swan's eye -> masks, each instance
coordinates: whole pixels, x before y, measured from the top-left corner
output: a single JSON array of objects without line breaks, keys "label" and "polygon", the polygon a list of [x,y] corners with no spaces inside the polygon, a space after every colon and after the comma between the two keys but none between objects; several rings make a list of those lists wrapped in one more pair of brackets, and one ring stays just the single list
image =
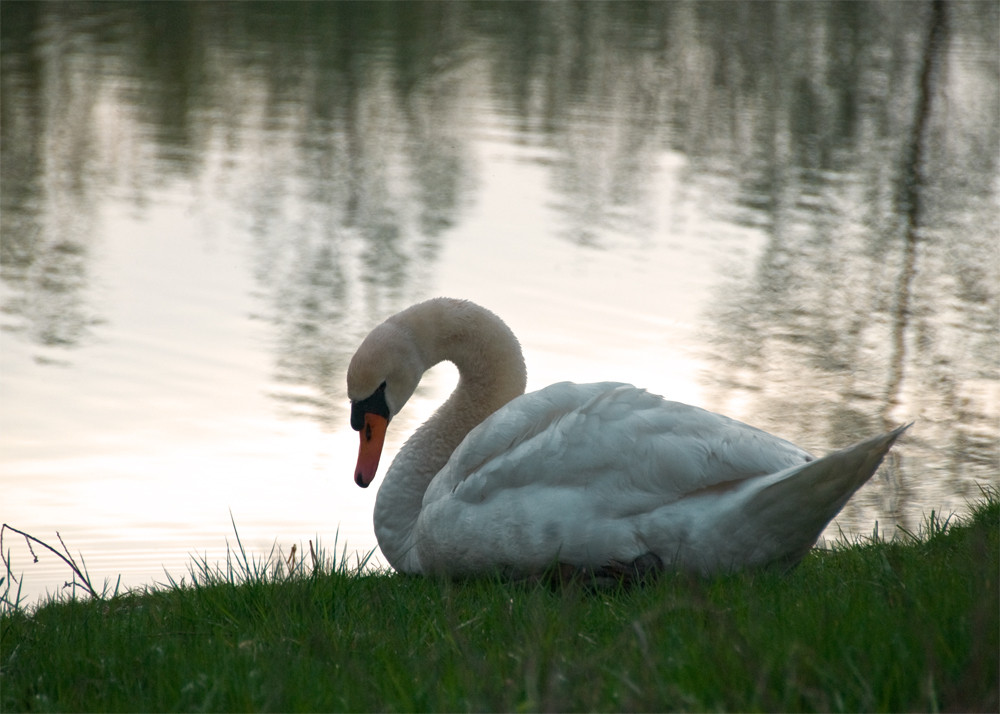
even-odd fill
[{"label": "swan's eye", "polygon": [[384,380],[371,396],[359,401],[352,401],[351,406],[351,426],[356,431],[361,431],[365,426],[365,414],[369,413],[378,415],[386,419],[387,423],[391,418],[389,408],[385,397],[386,383]]}]

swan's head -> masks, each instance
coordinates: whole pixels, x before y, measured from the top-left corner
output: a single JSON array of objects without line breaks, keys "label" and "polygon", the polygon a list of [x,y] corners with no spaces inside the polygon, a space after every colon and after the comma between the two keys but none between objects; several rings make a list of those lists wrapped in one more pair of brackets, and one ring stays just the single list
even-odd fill
[{"label": "swan's head", "polygon": [[367,487],[375,477],[389,421],[398,413],[414,392],[425,369],[412,336],[406,328],[390,320],[378,326],[366,337],[352,359],[347,372],[348,395],[351,401],[351,427],[360,432],[360,448],[355,480],[360,487]]}]

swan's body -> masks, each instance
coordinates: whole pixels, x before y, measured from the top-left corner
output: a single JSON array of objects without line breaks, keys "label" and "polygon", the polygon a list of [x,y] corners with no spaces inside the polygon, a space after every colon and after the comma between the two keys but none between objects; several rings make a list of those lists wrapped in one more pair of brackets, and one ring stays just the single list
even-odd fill
[{"label": "swan's body", "polygon": [[609,382],[592,384],[559,383],[525,395],[525,368],[519,344],[507,326],[492,313],[469,302],[441,298],[418,304],[392,317],[372,331],[355,354],[348,371],[348,389],[352,404],[352,425],[361,432],[361,451],[355,478],[364,487],[374,478],[386,426],[414,391],[424,371],[444,359],[455,362],[461,380],[450,398],[405,444],[388,470],[376,501],[374,521],[380,547],[391,565],[402,572],[465,575],[498,571],[519,575],[537,574],[558,564],[575,568],[625,570],[640,562],[709,573],[771,564],[794,565],[812,546],[825,526],[871,475],[905,426],[818,459],[793,444],[732,419],[694,407],[668,401],[627,384]]}]

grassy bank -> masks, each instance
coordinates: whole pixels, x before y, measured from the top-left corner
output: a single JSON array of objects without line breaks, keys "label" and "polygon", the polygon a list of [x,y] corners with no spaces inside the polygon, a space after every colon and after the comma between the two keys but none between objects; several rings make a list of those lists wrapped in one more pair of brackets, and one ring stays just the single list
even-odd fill
[{"label": "grassy bank", "polygon": [[890,542],[869,542],[810,554],[792,574],[742,574],[706,580],[675,574],[644,588],[604,593],[487,581],[456,583],[386,574],[360,575],[346,567],[288,576],[277,565],[248,562],[239,552],[219,569],[195,563],[196,584],[97,600],[48,603],[31,612],[8,609],[0,622],[0,706],[4,711],[53,710],[389,710],[663,710],[998,711],[998,568],[1000,503],[992,493],[966,523],[944,525],[932,518],[923,534]]}]

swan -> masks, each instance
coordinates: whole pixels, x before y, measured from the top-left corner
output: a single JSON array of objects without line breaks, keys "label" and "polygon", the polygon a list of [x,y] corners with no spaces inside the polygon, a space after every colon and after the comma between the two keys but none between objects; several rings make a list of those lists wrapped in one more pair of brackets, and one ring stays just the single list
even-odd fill
[{"label": "swan", "polygon": [[518,339],[497,315],[470,301],[437,297],[407,308],[372,329],[353,356],[346,375],[352,428],[360,432],[360,448],[354,479],[360,487],[370,486],[376,474],[387,428],[411,396],[425,371],[445,359],[456,364],[460,380],[450,397],[404,444],[385,475],[374,504],[374,528],[382,554],[398,572],[460,577],[491,573],[528,577],[559,569],[626,576],[673,568],[709,574],[763,566],[791,567],[802,558],[855,491],[869,479],[906,425],[819,458],[780,438],[722,415],[665,399],[628,384],[613,382],[582,384],[562,382],[525,395],[526,369]]}]

